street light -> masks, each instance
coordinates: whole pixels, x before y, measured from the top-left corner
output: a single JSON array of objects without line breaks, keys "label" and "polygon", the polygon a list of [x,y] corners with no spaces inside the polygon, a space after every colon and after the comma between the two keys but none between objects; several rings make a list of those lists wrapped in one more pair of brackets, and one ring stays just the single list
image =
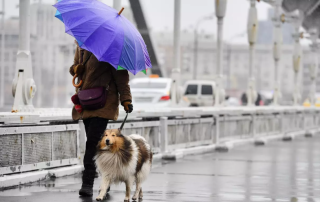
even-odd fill
[{"label": "street light", "polygon": [[34,96],[36,91],[36,87],[35,83],[33,79],[33,74],[31,62],[32,61],[31,57],[30,46],[30,0],[19,0],[19,47],[17,57],[15,75],[12,85],[12,91],[14,98],[14,103],[12,109],[12,113],[21,112],[33,112],[34,110],[32,100]]},{"label": "street light", "polygon": [[216,0],[215,3],[215,12],[217,19],[217,72],[217,76],[215,80],[216,81],[215,96],[215,101],[216,99],[215,106],[219,107],[221,103],[225,100],[224,98],[225,92],[223,88],[223,81],[222,83],[223,77],[222,69],[223,57],[223,21],[226,14],[227,2],[227,0]]},{"label": "street light", "polygon": [[5,15],[5,0],[2,0],[2,10],[0,14],[1,16],[2,14],[2,25],[1,42],[1,75],[0,82],[1,80],[0,87],[0,107],[3,107],[4,105],[5,100],[4,99],[4,84],[5,86],[4,77],[5,72],[4,57],[4,52],[5,34],[5,21],[4,23]]},{"label": "street light", "polygon": [[180,44],[180,38],[181,18],[181,0],[175,0],[174,3],[174,52],[173,56],[174,64],[173,68],[171,72],[172,83],[172,94],[171,101],[172,99],[172,104],[175,105],[178,103],[179,97],[178,92],[178,87],[180,84],[180,71],[181,73],[180,64],[180,54],[181,56],[180,49],[181,45]]},{"label": "street light", "polygon": [[197,62],[198,58],[198,29],[201,23],[204,23],[202,22],[214,19],[214,14],[210,14],[212,15],[206,16],[200,19],[197,23],[195,27],[194,34],[194,60],[193,75],[193,79],[196,80],[197,78],[197,66],[198,60]]},{"label": "street light", "polygon": [[318,40],[319,32],[317,28],[314,28],[309,30],[310,36],[312,43],[310,46],[311,48],[313,59],[312,65],[310,67],[310,75],[312,83],[310,97],[310,99],[312,106],[315,106],[316,98],[315,100],[316,88],[316,79],[318,72],[318,63],[319,65],[318,57],[319,45]]}]

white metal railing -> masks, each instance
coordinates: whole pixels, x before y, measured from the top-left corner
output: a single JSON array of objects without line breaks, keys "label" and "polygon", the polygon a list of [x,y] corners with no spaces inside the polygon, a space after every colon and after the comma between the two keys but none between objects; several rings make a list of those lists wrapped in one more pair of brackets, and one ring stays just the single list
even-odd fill
[{"label": "white metal railing", "polygon": [[[130,114],[129,119],[125,125],[123,131],[123,135],[135,134],[139,134],[145,137],[152,147],[154,153],[162,153],[171,152],[177,149],[187,148],[205,145],[219,144],[232,140],[259,138],[267,137],[271,135],[286,135],[296,133],[313,133],[318,132],[320,124],[320,108],[286,107],[261,107],[247,108],[243,107],[235,108],[215,108],[169,108],[161,110],[139,110],[134,113]],[[56,116],[53,110],[48,113],[43,112],[39,113],[40,124],[27,126],[19,125],[14,126],[6,124],[0,125],[0,175],[5,174],[70,165],[80,164],[85,148],[85,139],[86,137],[82,120],[77,124],[71,123],[70,110],[59,110]],[[111,121],[107,128],[119,128],[124,114],[121,113],[118,122]],[[5,122],[6,114],[1,113],[0,116],[0,124]],[[3,148],[16,148],[10,153]],[[48,156],[46,152],[51,152]],[[11,157],[12,161],[8,161]]]}]

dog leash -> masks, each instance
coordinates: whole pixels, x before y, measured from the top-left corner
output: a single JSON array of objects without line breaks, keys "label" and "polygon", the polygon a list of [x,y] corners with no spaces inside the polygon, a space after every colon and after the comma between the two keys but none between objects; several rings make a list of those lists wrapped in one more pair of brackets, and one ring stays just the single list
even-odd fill
[{"label": "dog leash", "polygon": [[122,130],[125,123],[127,119],[129,113],[127,113],[120,127],[120,132]]}]

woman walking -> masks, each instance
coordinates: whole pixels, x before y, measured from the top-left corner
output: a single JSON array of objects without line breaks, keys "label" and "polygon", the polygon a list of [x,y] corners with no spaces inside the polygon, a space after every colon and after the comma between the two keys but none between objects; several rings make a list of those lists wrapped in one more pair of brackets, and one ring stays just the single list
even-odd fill
[{"label": "woman walking", "polygon": [[78,43],[74,59],[74,63],[70,68],[70,74],[78,78],[79,83],[75,85],[78,94],[77,99],[81,99],[80,95],[81,91],[90,91],[90,89],[95,89],[102,87],[105,89],[106,99],[99,109],[91,109],[82,105],[75,105],[72,111],[72,117],[74,120],[78,120],[82,119],[84,123],[87,138],[86,147],[83,163],[84,165],[84,170],[82,178],[82,186],[79,192],[79,195],[84,196],[93,196],[93,185],[96,171],[96,167],[93,158],[96,152],[96,147],[107,126],[109,120],[117,120],[119,112],[119,104],[121,103],[127,113],[131,113],[133,109],[129,82],[128,70],[122,70],[118,71],[108,63],[104,62],[99,62],[97,58],[93,54],[86,50],[79,48]]}]

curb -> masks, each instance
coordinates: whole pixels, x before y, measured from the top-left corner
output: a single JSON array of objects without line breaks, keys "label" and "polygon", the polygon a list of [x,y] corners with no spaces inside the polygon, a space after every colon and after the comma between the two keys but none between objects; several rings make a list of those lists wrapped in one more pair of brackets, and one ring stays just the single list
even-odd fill
[{"label": "curb", "polygon": [[269,143],[267,142],[276,141],[283,139],[284,135],[282,134],[277,134],[279,135],[274,135],[267,137],[258,138],[254,140],[254,144],[258,146],[261,145],[265,145]]},{"label": "curb", "polygon": [[192,148],[182,149],[175,150],[174,152],[169,152],[162,155],[162,159],[165,160],[175,160],[183,158],[184,156],[207,153],[214,151],[223,152],[227,152],[233,149],[234,147],[239,146],[247,145],[252,143],[255,145],[266,145],[268,142],[281,140],[286,141],[290,141],[296,139],[294,138],[303,137],[312,137],[319,133],[320,129],[314,129],[316,130],[311,130],[305,131],[303,130],[286,134],[281,134],[260,138],[254,138],[239,140],[234,140],[225,142],[217,145],[201,146]]},{"label": "curb", "polygon": [[216,145],[210,145],[206,146],[202,146],[189,148],[183,149],[178,149],[173,152],[168,152],[162,155],[162,159],[165,160],[175,160],[183,158],[184,156],[200,154],[211,152],[215,150],[216,149]]},{"label": "curb", "polygon": [[21,185],[46,179],[54,177],[61,177],[71,175],[78,173],[79,173],[83,170],[83,166],[81,165],[74,165],[76,166],[71,166],[62,168],[50,169],[51,170],[36,171],[25,173],[7,175],[0,177],[0,190],[9,188]]}]

